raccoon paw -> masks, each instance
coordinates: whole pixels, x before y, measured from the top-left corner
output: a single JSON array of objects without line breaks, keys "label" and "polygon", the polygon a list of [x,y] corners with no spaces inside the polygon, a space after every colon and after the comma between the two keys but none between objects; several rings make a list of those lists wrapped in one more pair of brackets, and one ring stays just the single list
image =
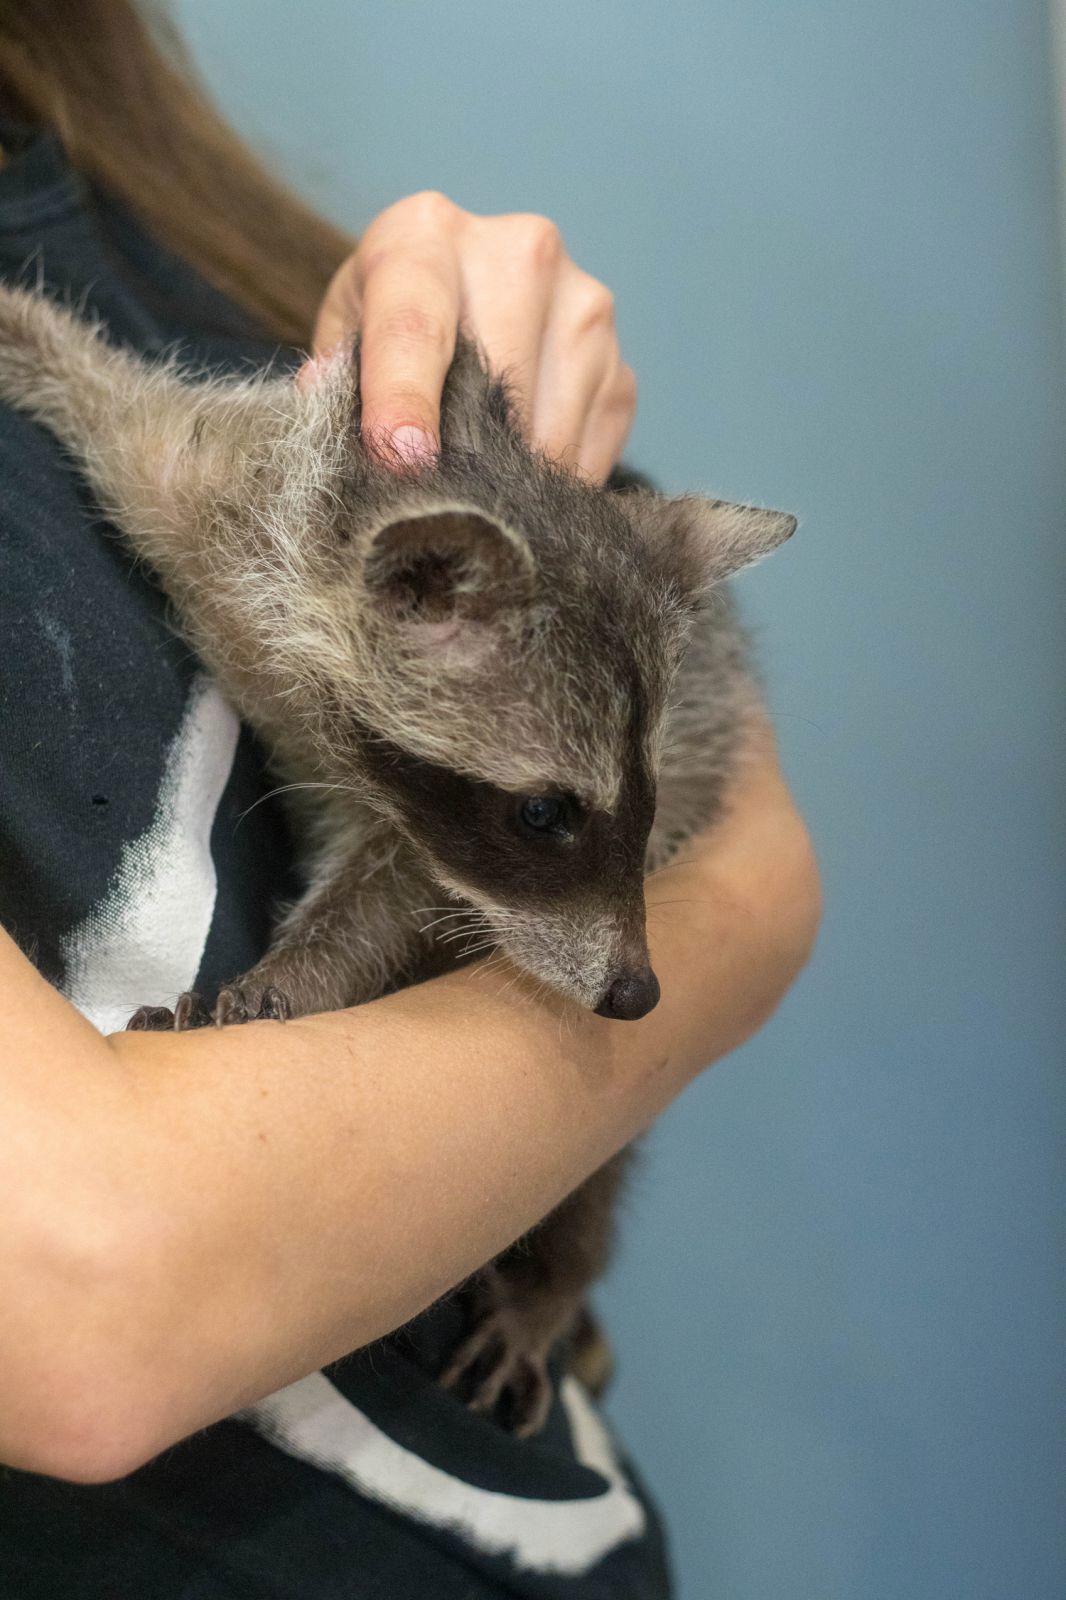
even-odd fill
[{"label": "raccoon paw", "polygon": [[174,1031],[174,1012],[165,1007],[141,1006],[130,1018],[126,1025],[126,1031]]},{"label": "raccoon paw", "polygon": [[130,1019],[126,1026],[126,1031],[185,1031],[209,1024],[211,1017],[200,996],[192,992],[185,992],[178,997],[173,1011],[163,1007],[141,1007]]},{"label": "raccoon paw", "polygon": [[496,1413],[500,1422],[519,1438],[531,1437],[540,1431],[548,1416],[554,1393],[547,1367],[547,1350],[540,1335],[534,1336],[517,1308],[505,1305],[489,1312],[460,1347],[440,1381],[444,1387],[455,1391],[473,1411],[484,1414]]},{"label": "raccoon paw", "polygon": [[237,983],[224,988],[219,992],[213,1012],[213,1020],[217,1026],[234,1025],[256,1020],[288,1020],[294,1012],[287,997],[273,986],[268,986],[261,991]]},{"label": "raccoon paw", "polygon": [[187,1031],[213,1024],[221,1026],[255,1020],[287,1020],[293,1011],[285,996],[275,988],[268,987],[255,999],[252,992],[236,984],[221,990],[213,1010],[209,1010],[200,996],[190,990],[179,996],[173,1011],[167,1008],[146,1006],[138,1009],[126,1024],[126,1031]]}]

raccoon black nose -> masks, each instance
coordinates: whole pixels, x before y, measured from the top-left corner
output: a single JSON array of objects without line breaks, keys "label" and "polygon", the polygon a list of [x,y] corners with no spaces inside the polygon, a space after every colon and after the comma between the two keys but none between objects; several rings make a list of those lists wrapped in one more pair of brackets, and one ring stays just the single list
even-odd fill
[{"label": "raccoon black nose", "polygon": [[618,1020],[637,1020],[648,1014],[658,1002],[660,997],[660,986],[655,974],[650,970],[638,976],[627,976],[616,979],[610,984],[595,1011],[598,1015]]}]

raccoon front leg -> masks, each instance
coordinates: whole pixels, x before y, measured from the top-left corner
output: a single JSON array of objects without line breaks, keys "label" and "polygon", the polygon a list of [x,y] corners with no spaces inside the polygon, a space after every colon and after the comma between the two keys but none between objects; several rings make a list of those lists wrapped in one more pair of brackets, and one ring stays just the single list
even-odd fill
[{"label": "raccoon front leg", "polygon": [[476,1411],[494,1415],[519,1437],[529,1437],[543,1428],[553,1396],[547,1360],[558,1341],[575,1331],[583,1317],[585,1292],[606,1267],[613,1235],[612,1214],[629,1163],[630,1151],[623,1150],[594,1174],[532,1230],[480,1274],[473,1291],[475,1323],[440,1380],[459,1395]]},{"label": "raccoon front leg", "polygon": [[250,971],[222,988],[211,1007],[193,992],[180,996],[174,1009],[142,1007],[126,1025],[131,1030],[183,1030],[213,1024],[220,1026],[335,1010],[372,1000],[414,973],[422,946],[416,911],[428,894],[414,862],[394,854],[369,869],[364,846],[357,854],[321,860],[307,891],[279,924],[267,954]]}]

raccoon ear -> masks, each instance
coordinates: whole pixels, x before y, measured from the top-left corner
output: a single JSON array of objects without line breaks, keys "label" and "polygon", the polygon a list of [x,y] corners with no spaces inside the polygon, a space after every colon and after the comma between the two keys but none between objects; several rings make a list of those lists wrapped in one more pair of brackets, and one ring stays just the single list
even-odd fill
[{"label": "raccoon ear", "polygon": [[440,624],[451,624],[450,636],[464,624],[487,624],[503,611],[522,605],[532,594],[534,574],[533,556],[524,537],[476,507],[455,506],[425,511],[412,511],[383,525],[372,535],[362,570],[369,598],[378,610],[397,624],[421,627],[433,624],[433,634],[440,633]]},{"label": "raccoon ear", "polygon": [[695,496],[665,497],[637,492],[627,492],[623,503],[648,538],[656,545],[664,562],[678,572],[687,588],[694,591],[713,585],[768,555],[791,536],[797,527],[797,519],[786,513]]}]

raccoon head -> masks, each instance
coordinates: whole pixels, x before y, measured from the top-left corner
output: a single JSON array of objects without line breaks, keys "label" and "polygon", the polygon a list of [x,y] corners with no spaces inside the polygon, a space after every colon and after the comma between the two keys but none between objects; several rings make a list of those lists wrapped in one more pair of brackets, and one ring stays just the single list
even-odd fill
[{"label": "raccoon head", "polygon": [[442,454],[436,466],[390,484],[355,545],[365,667],[357,754],[364,780],[443,889],[478,912],[484,935],[529,973],[603,1016],[638,1019],[655,1006],[660,989],[648,957],[643,880],[667,699],[697,604],[711,586],[775,548],[796,526],[787,515],[705,499],[596,488],[524,446],[503,393],[461,349],[444,408]]}]

